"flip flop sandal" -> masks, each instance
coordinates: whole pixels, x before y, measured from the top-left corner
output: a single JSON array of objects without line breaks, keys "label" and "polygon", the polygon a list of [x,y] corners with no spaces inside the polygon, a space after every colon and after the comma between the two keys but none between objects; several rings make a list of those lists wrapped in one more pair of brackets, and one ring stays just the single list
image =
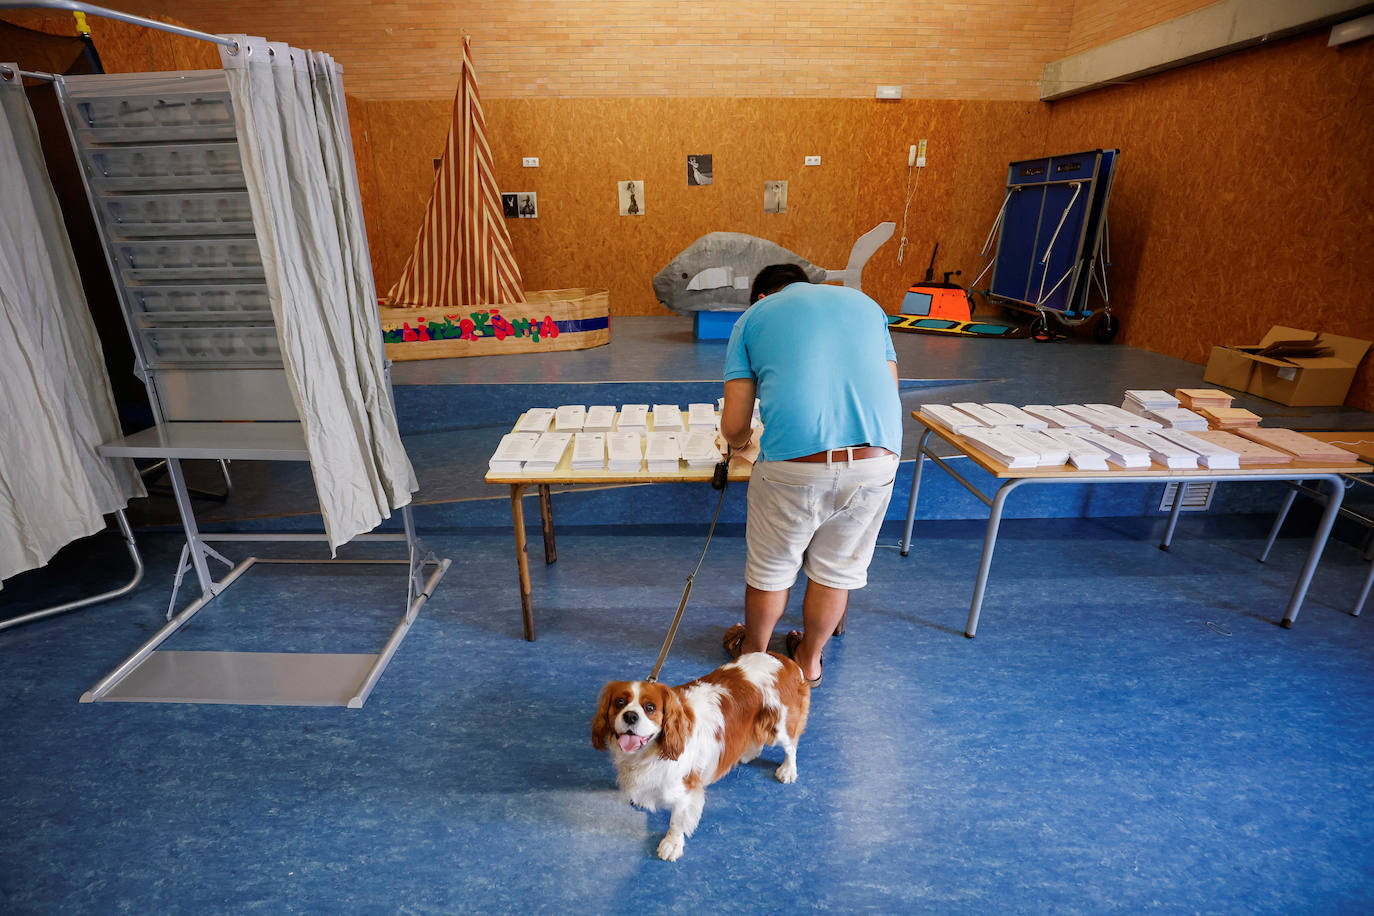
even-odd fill
[{"label": "flip flop sandal", "polygon": [[737,623],[730,626],[724,633],[722,640],[722,645],[727,654],[733,659],[737,660],[742,653],[742,646],[746,633],[744,624]]},{"label": "flip flop sandal", "polygon": [[[788,657],[795,660],[795,652],[803,638],[803,634],[800,631],[792,630],[787,633],[785,641],[786,649]],[[821,685],[823,677],[823,657],[819,663],[822,668],[822,673],[813,679],[804,678],[808,687],[815,688]]]}]

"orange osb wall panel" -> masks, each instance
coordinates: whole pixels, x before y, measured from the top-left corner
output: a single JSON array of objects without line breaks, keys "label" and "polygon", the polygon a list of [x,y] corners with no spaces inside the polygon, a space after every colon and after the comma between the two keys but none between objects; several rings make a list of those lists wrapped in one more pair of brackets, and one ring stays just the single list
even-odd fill
[{"label": "orange osb wall panel", "polygon": [[[93,41],[105,72],[112,73],[205,69],[220,68],[219,54],[214,44],[92,15],[86,18]],[[37,12],[7,9],[2,17],[13,24],[53,34],[76,36],[75,17],[71,13]],[[185,26],[184,22],[169,16],[151,16],[167,23]]]},{"label": "orange osb wall panel", "polygon": [[[897,265],[897,235],[867,265],[864,288],[894,311],[906,287],[923,273],[935,241],[942,243],[937,269],[971,272],[1001,200],[1007,160],[1039,155],[1049,112],[1037,103],[922,101],[703,99],[612,99],[604,100],[498,100],[484,104],[500,190],[537,193],[539,218],[506,221],[528,290],[581,286],[609,289],[613,315],[667,314],[654,298],[650,280],[664,264],[702,234],[722,230],[750,233],[776,242],[824,268],[844,268],[854,239],[884,219],[901,223],[907,183],[906,149],[920,138],[929,138],[928,167],[922,171],[909,214],[905,263]],[[380,234],[371,237],[378,286],[385,289],[403,266],[424,210],[450,114],[446,102],[373,100],[367,106]],[[616,181],[645,180],[644,216],[619,216]],[[694,188],[686,184],[686,156],[713,155],[713,184]],[[763,213],[764,181],[789,181],[787,214]],[[539,156],[540,168],[522,168],[523,156]],[[805,155],[821,155],[821,167],[804,167]]]},{"label": "orange osb wall panel", "polygon": [[[1110,209],[1113,302],[1123,316],[1122,342],[1203,364],[1213,345],[1254,342],[1274,323],[1374,340],[1374,171],[1368,167],[1367,152],[1374,144],[1374,42],[1328,49],[1324,30],[1052,104],[1047,152],[1119,145],[1123,151]],[[1346,403],[1374,410],[1374,358],[1367,358]]]},{"label": "orange osb wall panel", "polygon": [[146,15],[151,11],[172,14],[206,32],[246,32],[330,52],[346,69],[349,90],[365,98],[450,97],[456,81],[463,33],[471,35],[484,102],[509,97],[758,96],[871,98],[878,84],[898,84],[912,98],[1036,99],[1043,64],[1063,55],[1075,0],[994,0],[918,3],[907,0],[824,0],[802,4],[762,0],[698,0],[689,6],[646,0],[517,3],[488,0],[458,4],[431,0],[398,3],[363,0],[302,0],[288,4],[275,0],[116,0],[115,7]]},{"label": "orange osb wall panel", "polygon": [[1076,0],[1064,55],[1074,54],[1211,5],[1218,0],[1155,0],[1145,3],[1135,0]]}]

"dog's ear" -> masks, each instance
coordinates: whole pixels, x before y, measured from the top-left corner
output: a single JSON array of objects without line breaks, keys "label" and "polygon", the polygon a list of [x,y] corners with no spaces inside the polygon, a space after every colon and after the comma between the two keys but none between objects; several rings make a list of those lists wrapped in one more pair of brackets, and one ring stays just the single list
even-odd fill
[{"label": "dog's ear", "polygon": [[675,688],[667,687],[663,690],[660,744],[660,755],[666,759],[677,760],[683,753],[694,723],[694,712],[682,702]]},{"label": "dog's ear", "polygon": [[598,750],[607,750],[608,742],[613,736],[613,714],[611,708],[612,697],[616,689],[624,685],[620,682],[610,682],[603,688],[598,703],[598,707],[591,724],[591,738],[593,747]]}]

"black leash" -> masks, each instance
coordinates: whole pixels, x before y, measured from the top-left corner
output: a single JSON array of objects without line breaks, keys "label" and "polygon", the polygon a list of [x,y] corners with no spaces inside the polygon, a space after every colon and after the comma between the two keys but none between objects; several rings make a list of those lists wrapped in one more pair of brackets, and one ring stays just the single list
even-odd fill
[{"label": "black leash", "polygon": [[711,483],[712,487],[720,492],[717,504],[702,553],[694,570],[687,578],[678,608],[654,666],[646,681],[651,683],[655,682],[669,652],[685,609],[695,576],[703,563],[719,517],[728,480],[728,467],[731,456],[727,453],[726,457],[715,466]]}]

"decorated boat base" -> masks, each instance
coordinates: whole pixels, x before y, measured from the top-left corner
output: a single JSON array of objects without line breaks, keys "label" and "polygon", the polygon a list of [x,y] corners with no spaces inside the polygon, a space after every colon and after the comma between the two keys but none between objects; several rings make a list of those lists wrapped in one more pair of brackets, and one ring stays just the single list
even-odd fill
[{"label": "decorated boat base", "polygon": [[577,288],[528,292],[526,302],[461,307],[456,309],[381,307],[380,314],[386,353],[393,360],[426,359],[572,350],[600,346],[610,342],[609,291]]}]

